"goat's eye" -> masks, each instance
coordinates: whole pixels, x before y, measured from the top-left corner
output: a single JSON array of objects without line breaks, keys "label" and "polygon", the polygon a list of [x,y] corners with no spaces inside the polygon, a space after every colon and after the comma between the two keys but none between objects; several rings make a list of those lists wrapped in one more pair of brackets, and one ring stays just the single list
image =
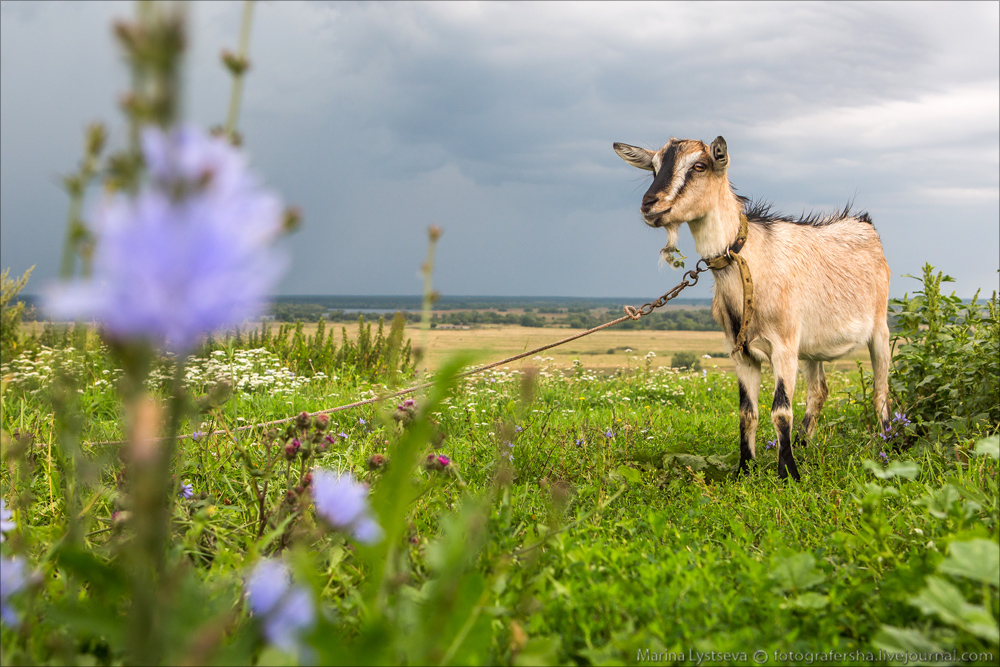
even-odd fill
[{"label": "goat's eye", "polygon": [[693,170],[699,172],[704,172],[707,168],[707,167],[704,163],[698,162],[693,166]]}]

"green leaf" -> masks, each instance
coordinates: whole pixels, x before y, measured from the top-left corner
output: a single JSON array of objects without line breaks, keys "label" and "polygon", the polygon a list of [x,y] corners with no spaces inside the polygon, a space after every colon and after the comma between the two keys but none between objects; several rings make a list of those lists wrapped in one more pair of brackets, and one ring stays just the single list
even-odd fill
[{"label": "green leaf", "polygon": [[927,578],[927,586],[915,597],[911,599],[911,603],[927,615],[935,615],[947,624],[957,627],[995,644],[1000,642],[1000,632],[995,621],[983,606],[968,603],[957,588],[943,579],[932,575]]},{"label": "green leaf", "polygon": [[[943,648],[923,633],[917,630],[906,628],[901,628],[888,625],[882,625],[881,629],[872,641],[873,647],[889,653],[899,654],[906,653],[936,653],[943,652]],[[910,663],[914,664],[926,664],[924,663]]]},{"label": "green leaf", "polygon": [[816,610],[821,609],[827,606],[828,600],[827,596],[812,592],[807,592],[800,595],[792,601],[792,605],[797,608],[805,610]]},{"label": "green leaf", "polygon": [[558,664],[559,653],[561,646],[561,638],[557,636],[545,636],[543,637],[533,637],[527,641],[524,647],[514,660],[514,664],[518,666],[542,666]]},{"label": "green leaf", "polygon": [[996,460],[1000,460],[1000,435],[996,435],[980,440],[977,444],[975,450],[975,454],[985,455],[989,456]]},{"label": "green leaf", "polygon": [[810,553],[800,553],[786,558],[778,558],[773,561],[774,565],[769,575],[770,579],[776,582],[781,591],[804,591],[824,581],[825,576],[822,572],[815,569],[815,559]]},{"label": "green leaf", "polygon": [[919,475],[920,469],[918,465],[911,461],[893,461],[887,468],[883,468],[881,464],[871,460],[865,460],[863,464],[865,468],[871,471],[874,475],[880,479],[890,479],[896,477],[903,477],[909,479],[914,479]]},{"label": "green leaf", "polygon": [[631,484],[637,484],[641,482],[641,472],[636,469],[624,465],[620,466],[613,472],[612,477],[618,476],[624,479]]},{"label": "green leaf", "polygon": [[974,539],[969,541],[953,542],[949,545],[949,555],[938,567],[938,571],[943,573],[966,578],[986,583],[1000,589],[1000,547],[994,542],[984,539]]}]

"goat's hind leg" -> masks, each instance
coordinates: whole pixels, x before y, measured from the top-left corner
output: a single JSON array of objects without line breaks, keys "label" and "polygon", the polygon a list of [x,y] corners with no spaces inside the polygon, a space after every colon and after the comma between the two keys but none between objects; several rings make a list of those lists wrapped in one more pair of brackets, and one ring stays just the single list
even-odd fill
[{"label": "goat's hind leg", "polygon": [[785,479],[789,474],[797,481],[801,478],[792,452],[791,433],[793,414],[791,402],[794,392],[798,362],[797,355],[783,351],[776,351],[771,355],[775,378],[775,389],[771,415],[778,439],[778,470],[779,478]]},{"label": "goat's hind leg", "polygon": [[758,362],[742,354],[736,360],[736,372],[738,380],[739,396],[740,450],[740,459],[737,475],[749,473],[750,468],[749,464],[755,457],[755,437],[759,419],[758,400],[760,387],[761,367]]},{"label": "goat's hind leg", "polygon": [[825,372],[822,361],[808,360],[803,360],[803,368],[807,389],[807,402],[806,411],[801,424],[797,430],[794,443],[796,447],[805,446],[815,429],[816,421],[828,395],[828,388],[825,378]]},{"label": "goat's hind leg", "polygon": [[873,396],[875,409],[883,432],[889,429],[888,374],[891,357],[891,351],[888,326],[886,320],[881,320],[876,326],[868,343],[873,371]]}]

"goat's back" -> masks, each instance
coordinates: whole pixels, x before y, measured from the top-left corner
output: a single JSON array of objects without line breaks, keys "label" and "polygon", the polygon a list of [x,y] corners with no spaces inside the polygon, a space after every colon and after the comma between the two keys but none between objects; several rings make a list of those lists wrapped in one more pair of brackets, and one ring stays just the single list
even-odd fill
[{"label": "goat's back", "polygon": [[[784,220],[768,221],[751,220],[746,246],[742,252],[751,269],[757,310],[751,324],[750,337],[762,339],[763,349],[768,350],[776,343],[797,346],[802,357],[832,360],[869,341],[876,324],[885,322],[890,274],[879,237],[868,218],[847,215],[818,224],[798,223]],[[727,331],[732,331],[731,314],[741,312],[742,287],[735,266],[717,275],[717,319],[727,320]]]}]

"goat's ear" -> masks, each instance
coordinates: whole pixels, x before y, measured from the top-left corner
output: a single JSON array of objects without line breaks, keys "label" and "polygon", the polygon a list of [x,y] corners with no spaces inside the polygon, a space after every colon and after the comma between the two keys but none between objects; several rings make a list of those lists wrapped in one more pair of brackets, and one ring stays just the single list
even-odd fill
[{"label": "goat's ear", "polygon": [[719,173],[723,173],[727,170],[729,159],[726,141],[722,136],[718,136],[712,143],[710,149],[711,155],[714,162],[714,170]]},{"label": "goat's ear", "polygon": [[613,147],[616,153],[624,160],[635,167],[646,170],[653,171],[652,160],[653,152],[642,148],[620,143],[614,143]]}]

